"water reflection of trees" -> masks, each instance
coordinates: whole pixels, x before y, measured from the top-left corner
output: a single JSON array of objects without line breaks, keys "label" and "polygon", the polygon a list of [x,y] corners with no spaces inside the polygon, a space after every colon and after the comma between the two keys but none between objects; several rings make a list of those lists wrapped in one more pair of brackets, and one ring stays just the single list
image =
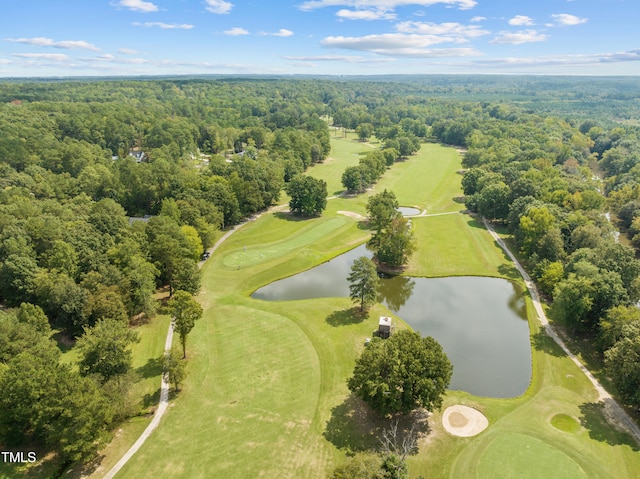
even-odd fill
[{"label": "water reflection of trees", "polygon": [[508,304],[509,308],[522,319],[527,319],[526,303],[524,299],[523,288],[519,284],[512,282],[514,290],[513,294],[509,297]]},{"label": "water reflection of trees", "polygon": [[403,306],[412,295],[415,282],[412,278],[405,276],[397,276],[389,278],[382,278],[378,292],[378,302],[386,302],[387,306],[391,311],[396,312]]}]

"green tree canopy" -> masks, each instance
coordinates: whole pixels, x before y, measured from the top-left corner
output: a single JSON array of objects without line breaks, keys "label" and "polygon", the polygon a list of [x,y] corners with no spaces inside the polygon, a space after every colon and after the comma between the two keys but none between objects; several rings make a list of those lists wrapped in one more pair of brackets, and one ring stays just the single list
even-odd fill
[{"label": "green tree canopy", "polygon": [[401,216],[396,216],[391,221],[387,227],[371,239],[369,244],[374,248],[378,262],[393,267],[399,267],[405,264],[415,249],[415,245],[414,234],[408,224],[408,220]]},{"label": "green tree canopy", "polygon": [[398,210],[399,204],[393,191],[389,191],[385,189],[383,192],[370,196],[367,202],[366,208],[369,218],[369,225],[378,233],[389,226],[392,220],[397,217],[401,216],[401,214]]},{"label": "green tree canopy", "polygon": [[291,198],[289,205],[292,213],[297,215],[308,216],[313,216],[320,215],[325,210],[328,195],[326,182],[323,180],[304,175],[297,175],[287,184],[286,189]]},{"label": "green tree canopy", "polygon": [[380,283],[375,264],[368,258],[363,256],[355,260],[351,268],[351,272],[347,279],[350,284],[350,298],[355,302],[360,304],[360,311],[363,311],[375,303],[378,295],[377,291]]},{"label": "green tree canopy", "polygon": [[381,414],[407,413],[414,409],[422,407],[432,410],[441,406],[443,395],[450,381],[453,368],[442,348],[432,337],[421,338],[419,333],[408,330],[401,330],[387,339],[373,338],[356,362],[353,375],[348,381],[348,388]]},{"label": "green tree canopy", "polygon": [[186,340],[188,335],[195,325],[195,321],[201,318],[203,313],[202,307],[187,291],[177,290],[168,303],[168,310],[172,317],[174,328],[180,337],[183,350],[183,358],[186,358]]},{"label": "green tree canopy", "polygon": [[175,391],[179,392],[179,385],[183,382],[186,377],[186,363],[182,358],[178,350],[174,347],[173,347],[164,354],[163,369],[163,373],[167,382],[170,384],[174,384]]},{"label": "green tree canopy", "polygon": [[131,367],[132,360],[131,345],[139,340],[138,334],[121,321],[110,319],[97,321],[94,327],[85,329],[84,333],[79,339],[76,346],[79,353],[79,370],[82,375],[98,375],[103,383],[114,376],[126,374]]}]

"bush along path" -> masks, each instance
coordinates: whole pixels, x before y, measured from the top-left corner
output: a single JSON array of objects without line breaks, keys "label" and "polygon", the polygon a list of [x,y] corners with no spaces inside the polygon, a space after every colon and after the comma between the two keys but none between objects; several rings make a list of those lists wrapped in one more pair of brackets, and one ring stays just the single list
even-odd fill
[{"label": "bush along path", "polygon": [[[169,385],[163,374],[161,382],[161,393],[159,403],[151,422],[136,441],[117,463],[114,465],[104,477],[104,479],[112,479],[140,448],[158,425],[168,406],[169,394]],[[257,220],[262,214],[258,214],[253,216],[246,221],[240,223],[224,234],[208,251],[210,255],[214,253],[221,244],[232,234],[247,223]],[[168,330],[165,343],[165,354],[171,350],[173,334],[173,325],[171,321]],[[201,261],[198,266],[201,268],[205,261]],[[269,210],[280,208],[280,206],[276,206]]]},{"label": "bush along path", "polygon": [[492,236],[513,262],[524,280],[530,295],[539,320],[545,331],[565,353],[580,369],[587,377],[597,391],[599,399],[605,406],[604,410],[607,414],[610,421],[620,427],[633,436],[636,441],[640,444],[640,429],[625,410],[606,390],[595,377],[587,368],[568,348],[548,320],[542,307],[539,295],[536,286],[518,260],[509,249],[503,240],[499,236],[487,220],[483,218],[484,225]]}]

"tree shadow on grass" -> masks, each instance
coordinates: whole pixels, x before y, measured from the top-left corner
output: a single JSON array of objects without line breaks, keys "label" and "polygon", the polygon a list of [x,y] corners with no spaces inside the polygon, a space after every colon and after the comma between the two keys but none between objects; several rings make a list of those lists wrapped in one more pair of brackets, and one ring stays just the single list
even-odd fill
[{"label": "tree shadow on grass", "polygon": [[360,323],[369,317],[368,311],[361,312],[358,307],[355,307],[337,311],[335,311],[328,316],[327,315],[326,321],[328,324],[335,327],[351,325]]},{"label": "tree shadow on grass", "polygon": [[[521,277],[518,271],[515,267],[512,261],[506,253],[501,249],[505,260],[509,262],[509,264],[501,264],[498,268],[498,273],[503,276],[512,280],[519,280]],[[500,247],[495,241],[496,246]]]},{"label": "tree shadow on grass", "polygon": [[532,344],[535,350],[541,351],[555,357],[564,357],[565,354],[558,344],[549,336],[542,331],[541,331],[531,336]]},{"label": "tree shadow on grass", "polygon": [[314,219],[319,217],[317,216],[311,216],[295,215],[288,211],[278,211],[273,213],[276,218],[288,221],[299,222]]},{"label": "tree shadow on grass", "polygon": [[145,394],[142,401],[142,406],[145,410],[152,407],[157,405],[159,403],[161,392],[161,388],[159,388],[152,394]]},{"label": "tree shadow on grass", "polygon": [[[640,451],[639,445],[629,433],[623,432],[614,427],[611,423],[607,421],[607,414],[604,409],[612,409],[605,404],[613,400],[605,398],[605,402],[591,403],[585,403],[580,406],[580,410],[582,414],[580,421],[581,425],[589,431],[590,438],[614,446],[628,445],[635,451]],[[623,418],[611,418],[615,422]]]},{"label": "tree shadow on grass", "polygon": [[322,435],[337,448],[352,453],[370,450],[379,450],[381,446],[380,439],[384,430],[389,428],[392,420],[399,418],[398,429],[400,439],[408,433],[415,424],[419,437],[425,437],[430,431],[427,418],[428,414],[423,410],[417,410],[405,415],[396,416],[390,419],[377,414],[363,401],[351,393],[344,402],[334,407],[331,412],[331,416]]},{"label": "tree shadow on grass", "polygon": [[155,358],[149,358],[146,364],[137,368],[136,368],[135,372],[142,378],[147,379],[152,377],[161,376],[163,369],[163,356]]}]

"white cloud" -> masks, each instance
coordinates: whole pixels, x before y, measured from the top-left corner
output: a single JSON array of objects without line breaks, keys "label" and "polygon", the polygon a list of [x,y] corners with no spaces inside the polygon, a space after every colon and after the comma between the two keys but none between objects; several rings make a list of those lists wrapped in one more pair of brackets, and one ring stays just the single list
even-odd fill
[{"label": "white cloud", "polygon": [[555,20],[558,25],[568,26],[572,26],[585,23],[589,20],[586,18],[582,18],[569,14],[554,14],[550,16]]},{"label": "white cloud", "polygon": [[294,35],[294,32],[290,30],[286,29],[281,29],[277,32],[272,34],[273,36],[282,37],[288,37]]},{"label": "white cloud", "polygon": [[368,21],[379,20],[392,20],[396,18],[396,14],[387,11],[382,9],[376,10],[354,10],[340,9],[336,14],[338,17],[349,20],[364,20]]},{"label": "white cloud", "polygon": [[26,44],[34,46],[47,47],[51,47],[63,49],[84,49],[94,51],[100,51],[96,46],[85,41],[55,41],[49,38],[41,37],[35,37],[33,38],[27,38],[7,39],[7,41]]},{"label": "white cloud", "polygon": [[535,30],[525,30],[517,32],[501,32],[499,36],[490,41],[490,43],[499,44],[511,44],[516,45],[520,44],[544,41],[548,38],[547,35],[540,33]]},{"label": "white cloud", "polygon": [[134,55],[140,53],[136,50],[127,48],[122,48],[117,51],[120,53],[126,55]]},{"label": "white cloud", "polygon": [[57,54],[35,53],[18,53],[12,55],[15,57],[30,59],[38,59],[58,61],[67,61],[71,58],[64,54]]},{"label": "white cloud", "polygon": [[268,32],[262,31],[257,33],[258,36],[267,36],[286,37],[293,36],[294,32],[290,30],[286,29],[281,29],[277,32]]},{"label": "white cloud", "polygon": [[431,35],[423,35],[398,33],[390,34],[369,35],[361,37],[353,37],[333,36],[325,38],[321,43],[324,47],[338,48],[363,51],[367,51],[381,55],[394,56],[421,57],[437,57],[478,55],[479,53],[471,48],[428,49],[430,46],[451,41],[450,38]]},{"label": "white cloud", "polygon": [[531,17],[520,15],[516,15],[516,16],[512,18],[507,22],[511,25],[516,26],[530,26],[535,25],[535,23]]},{"label": "white cloud", "polygon": [[247,35],[249,35],[249,33],[246,29],[238,27],[235,27],[230,29],[223,32],[224,34],[232,36]]},{"label": "white cloud", "polygon": [[231,10],[235,4],[222,0],[205,0],[206,5],[205,9],[210,12],[216,14],[228,14]]},{"label": "white cloud", "polygon": [[440,24],[436,24],[427,22],[420,22],[408,21],[399,23],[395,26],[397,30],[404,33],[414,33],[424,35],[447,35],[450,41],[458,42],[465,41],[466,38],[473,38],[483,36],[491,33],[487,30],[483,30],[477,25],[466,26],[458,23],[449,22]]},{"label": "white cloud", "polygon": [[150,28],[157,27],[163,29],[179,29],[188,30],[194,28],[194,26],[190,24],[169,24],[161,22],[146,22],[142,23],[138,22],[134,22],[133,25],[143,27]]},{"label": "white cloud", "polygon": [[460,9],[469,9],[475,7],[478,3],[474,0],[307,0],[298,7],[302,10],[308,11],[320,8],[336,6],[342,6],[360,9],[364,8],[375,9],[392,10],[399,6],[413,5],[424,6],[429,6],[439,4],[443,4],[452,6],[456,6]]},{"label": "white cloud", "polygon": [[116,5],[127,8],[134,11],[147,12],[155,12],[159,10],[155,4],[141,0],[120,0]]},{"label": "white cloud", "polygon": [[471,22],[476,23],[481,22],[486,20],[486,17],[480,16],[476,16],[470,19]]}]

